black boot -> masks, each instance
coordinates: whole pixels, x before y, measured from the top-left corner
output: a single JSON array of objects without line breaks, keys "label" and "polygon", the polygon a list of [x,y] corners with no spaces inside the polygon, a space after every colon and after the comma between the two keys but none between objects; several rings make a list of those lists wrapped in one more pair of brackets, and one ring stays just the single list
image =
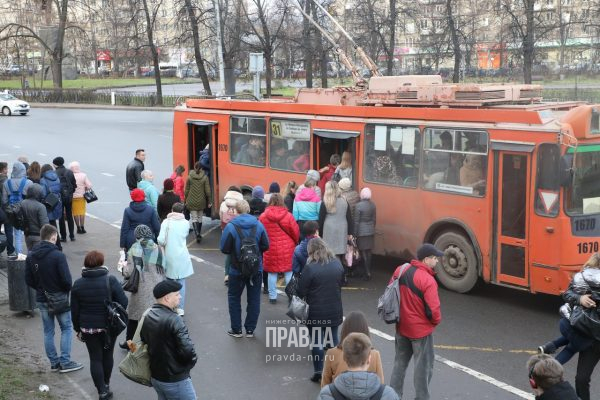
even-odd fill
[{"label": "black boot", "polygon": [[372,258],[371,250],[367,250],[363,252],[363,256],[364,274],[364,279],[368,281],[369,280],[371,279],[371,274],[370,270],[371,264],[371,256]]},{"label": "black boot", "polygon": [[194,231],[196,238],[196,242],[200,244],[202,239],[201,232],[202,223],[198,222],[194,222],[193,225]]}]

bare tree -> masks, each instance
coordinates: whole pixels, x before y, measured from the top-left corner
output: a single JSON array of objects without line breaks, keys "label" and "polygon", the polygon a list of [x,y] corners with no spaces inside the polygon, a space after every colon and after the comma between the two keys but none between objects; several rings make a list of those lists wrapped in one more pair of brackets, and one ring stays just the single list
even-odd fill
[{"label": "bare tree", "polygon": [[184,0],[184,5],[187,16],[187,20],[191,29],[191,33],[193,44],[195,60],[205,93],[208,95],[212,94],[203,56],[201,52],[201,43],[199,29],[199,19],[206,13],[199,4],[193,4],[191,0]]},{"label": "bare tree", "polygon": [[265,78],[266,82],[266,96],[271,97],[272,85],[273,60],[276,49],[280,42],[280,33],[284,24],[288,10],[288,5],[286,0],[282,0],[269,5],[267,0],[252,0],[254,7],[250,10],[244,9],[246,15],[251,29],[251,33],[250,37],[256,38],[258,42],[257,46],[252,46],[263,52],[266,64]]},{"label": "bare tree", "polygon": [[157,92],[156,93],[157,98],[156,101],[156,105],[162,106],[163,102],[162,97],[162,87],[159,60],[159,56],[156,44],[155,43],[154,33],[156,18],[163,1],[159,0],[153,7],[148,7],[148,0],[141,0],[142,11],[145,18],[146,26],[145,24],[148,45],[152,58],[156,88]]}]

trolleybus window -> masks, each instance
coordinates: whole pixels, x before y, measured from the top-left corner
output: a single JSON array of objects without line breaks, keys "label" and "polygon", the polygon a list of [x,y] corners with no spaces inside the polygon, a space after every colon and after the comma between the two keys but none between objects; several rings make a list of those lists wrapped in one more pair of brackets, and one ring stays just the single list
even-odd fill
[{"label": "trolleybus window", "polygon": [[[567,212],[572,215],[585,214],[600,213],[600,145],[591,145],[587,146],[578,146],[573,178],[571,187],[567,189],[566,203]],[[567,154],[567,161],[571,164],[574,150],[570,148]]]},{"label": "trolleybus window", "polygon": [[418,174],[420,139],[419,127],[410,126],[375,124],[367,124],[365,131],[365,152],[364,177],[366,181],[400,186],[417,187]]},{"label": "trolleybus window", "polygon": [[488,139],[488,132],[469,130],[427,128],[424,133],[423,180],[424,188],[429,189],[484,197],[486,188]]},{"label": "trolleybus window", "polygon": [[231,161],[237,163],[255,166],[264,167],[265,163],[266,127],[266,122],[264,118],[252,118],[236,116],[232,116],[230,126],[230,153]]},{"label": "trolleybus window", "polygon": [[270,119],[270,163],[271,168],[290,171],[301,172],[305,172],[309,169],[310,163],[309,151],[310,149],[310,124],[308,121],[294,120]]},{"label": "trolleybus window", "polygon": [[549,143],[543,143],[539,145],[538,151],[536,187],[535,210],[538,215],[554,217],[558,215],[559,208],[560,174],[560,164],[561,160],[560,149],[557,144]]}]

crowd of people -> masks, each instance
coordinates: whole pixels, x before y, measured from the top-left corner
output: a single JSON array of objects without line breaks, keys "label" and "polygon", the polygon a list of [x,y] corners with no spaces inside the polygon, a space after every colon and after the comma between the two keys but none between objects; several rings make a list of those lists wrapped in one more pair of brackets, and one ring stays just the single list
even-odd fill
[{"label": "crowd of people", "polygon": [[[0,163],[1,195],[0,221],[8,238],[9,257],[25,251],[22,237],[29,252],[26,261],[26,283],[37,291],[36,301],[42,317],[45,350],[52,370],[64,373],[80,370],[84,365],[70,359],[73,331],[88,349],[91,376],[100,400],[112,399],[110,384],[117,334],[107,327],[107,299],[128,310],[125,339],[118,347],[133,351],[138,339],[148,346],[152,386],[160,399],[197,399],[189,373],[198,359],[185,324],[186,279],[195,273],[186,241],[191,231],[200,243],[203,215],[212,204],[209,172],[199,161],[184,179],[185,168],[179,165],[163,183],[162,194],[154,185],[154,174],[145,167],[145,151],[139,148],[125,172],[131,200],[123,215],[119,242],[125,256],[121,264],[124,282],[109,274],[102,252],[95,250],[86,253],[80,278],[73,283],[67,260],[60,245],[68,238],[75,240],[74,224],[78,234],[85,234],[85,192],[93,186],[76,161],[65,169],[63,157],[57,157],[49,164],[15,162],[9,179],[6,163]],[[398,284],[400,319],[396,322],[393,370],[386,385],[380,352],[373,347],[366,316],[357,310],[344,315],[342,288],[351,278],[371,279],[371,252],[375,243],[376,209],[369,187],[354,190],[349,155],[333,157],[322,171],[308,170],[304,183],[286,182],[283,192],[278,182],[270,183],[268,192],[258,185],[245,197],[240,188],[231,185],[219,207],[222,232],[219,249],[225,254],[225,279],[230,324],[227,334],[234,338],[253,338],[259,322],[262,289],[272,305],[278,302],[278,279],[283,287],[295,283],[295,295],[308,305],[308,314],[303,322],[311,333],[312,381],[322,385],[318,399],[402,399],[405,376],[411,359],[414,364],[413,381],[417,400],[431,399],[429,388],[434,370],[433,335],[442,318],[434,269],[444,253],[425,242],[410,262],[398,267],[387,284]],[[596,254],[587,262],[566,291],[559,338],[540,347],[539,353],[527,363],[528,378],[538,400],[590,400],[590,377],[600,358],[600,342],[573,329],[571,315],[576,308],[595,309],[600,286],[600,257]],[[562,365],[579,352],[575,390],[564,378]],[[27,228],[16,229],[7,214],[19,203]],[[61,332],[60,355],[54,342],[56,320]],[[243,319],[241,298],[245,290],[247,298],[246,314]],[[331,335],[333,347],[325,348],[325,335]],[[556,359],[547,355],[564,346]]]}]

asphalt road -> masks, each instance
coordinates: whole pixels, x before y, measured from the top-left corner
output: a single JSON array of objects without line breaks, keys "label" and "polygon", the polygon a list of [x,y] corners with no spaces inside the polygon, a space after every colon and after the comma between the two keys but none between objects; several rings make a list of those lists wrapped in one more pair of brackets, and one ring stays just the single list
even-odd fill
[{"label": "asphalt road", "polygon": [[[88,221],[88,235],[78,235],[78,241],[64,246],[74,277],[78,277],[83,257],[88,250],[96,248],[106,252],[108,265],[116,265],[118,246],[118,222],[129,200],[123,170],[138,146],[146,148],[148,155],[147,166],[155,172],[158,181],[171,172],[171,113],[124,111],[56,110],[35,109],[29,117],[0,118],[0,160],[12,161],[21,154],[47,163],[58,154],[69,160],[78,159],[94,184],[100,199],[89,207],[88,212],[102,219]],[[444,359],[436,361],[432,387],[432,399],[521,399],[528,391],[526,361],[535,348],[558,335],[558,308],[562,302],[556,297],[532,294],[483,284],[467,296],[440,289],[443,320],[435,334],[436,354]],[[188,282],[186,320],[199,354],[199,361],[192,375],[200,399],[279,399],[315,399],[319,389],[307,379],[311,374],[311,363],[306,359],[307,349],[295,349],[294,353],[304,358],[298,361],[266,362],[267,356],[286,354],[290,349],[266,348],[266,321],[271,321],[270,326],[286,326],[285,301],[272,305],[263,298],[257,338],[236,340],[224,334],[229,324],[222,266],[224,257],[218,250],[219,228],[207,221],[204,226],[205,238],[201,245],[190,243],[196,273]],[[344,311],[363,310],[373,330],[374,346],[381,351],[386,378],[391,374],[394,350],[392,341],[393,329],[376,319],[375,304],[397,262],[389,259],[375,259],[374,278],[371,282],[351,281],[351,287],[343,292]],[[84,362],[86,369],[68,376],[79,386],[72,398],[81,398],[80,391],[94,397],[85,348],[77,342],[74,346],[73,357]],[[112,383],[117,398],[144,399],[153,395],[152,390],[129,383],[115,370]],[[19,321],[26,327],[32,348],[42,351],[40,319]],[[566,376],[573,383],[576,359],[566,365]],[[405,398],[413,396],[411,373],[407,376]],[[593,380],[593,393],[600,393],[597,370]],[[498,387],[504,384],[521,391],[521,395]],[[117,362],[124,356],[118,348],[115,352]]]}]

